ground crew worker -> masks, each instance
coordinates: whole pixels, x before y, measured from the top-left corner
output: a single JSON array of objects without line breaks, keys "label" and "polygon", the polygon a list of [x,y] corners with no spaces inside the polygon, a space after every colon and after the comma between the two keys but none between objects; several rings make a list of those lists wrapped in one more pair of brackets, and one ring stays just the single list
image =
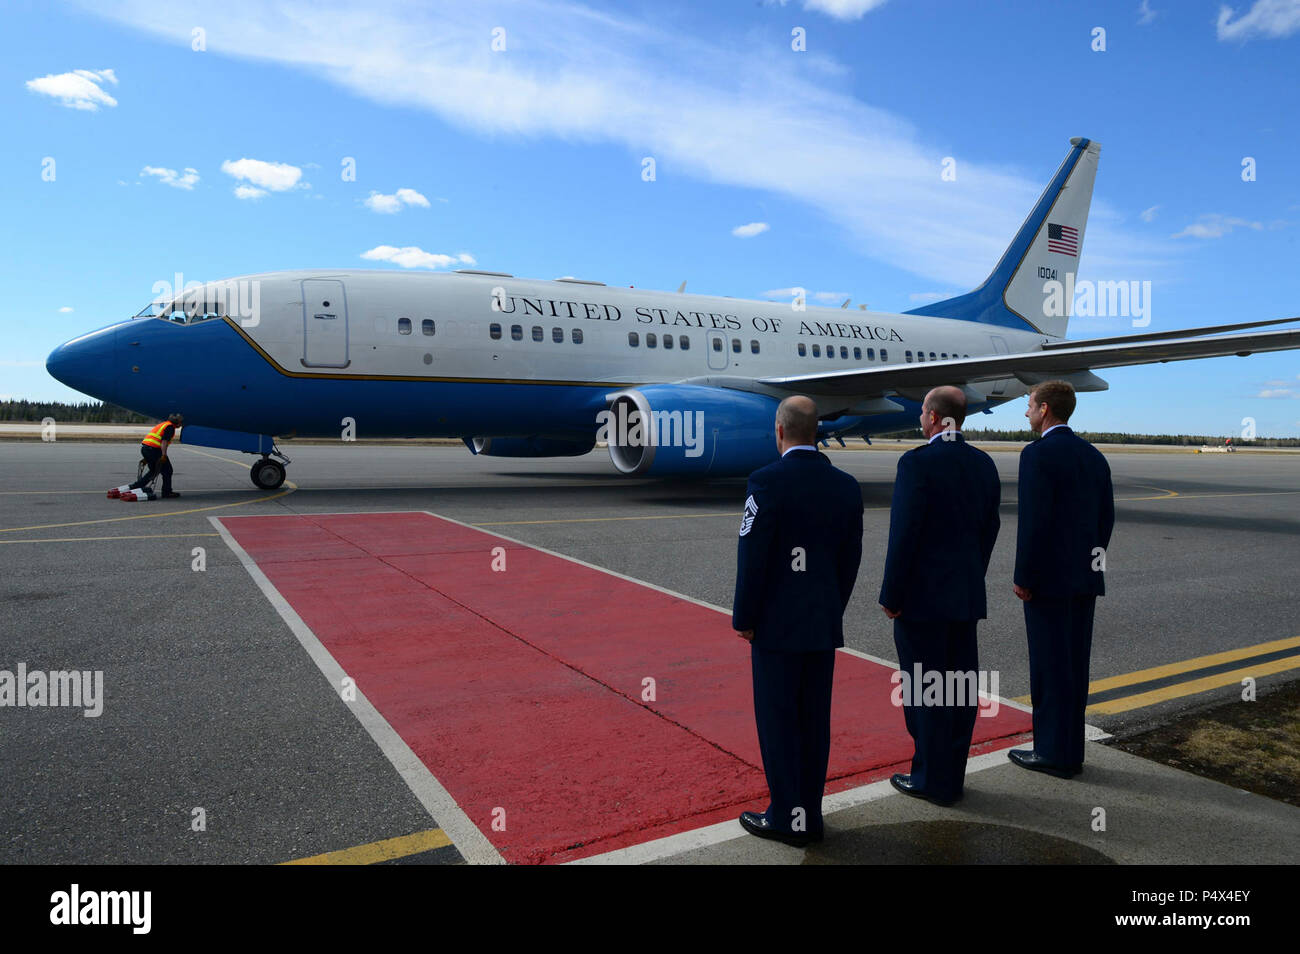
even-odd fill
[{"label": "ground crew worker", "polygon": [[148,467],[147,472],[136,481],[128,486],[127,491],[135,491],[148,486],[160,472],[163,481],[162,498],[176,498],[181,495],[173,491],[171,484],[173,469],[167,457],[167,450],[171,441],[175,439],[178,429],[183,426],[183,415],[174,413],[166,420],[156,424],[142,440],[141,453]]}]

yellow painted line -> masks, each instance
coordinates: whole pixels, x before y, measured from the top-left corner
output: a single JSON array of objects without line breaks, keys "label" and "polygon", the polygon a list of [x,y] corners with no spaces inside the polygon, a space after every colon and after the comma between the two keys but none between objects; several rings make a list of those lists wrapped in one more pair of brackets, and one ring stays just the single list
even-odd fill
[{"label": "yellow painted line", "polygon": [[5,533],[101,524],[144,519],[156,519],[237,507],[270,501],[294,492],[298,487],[291,484],[288,489],[269,496],[239,502],[153,514],[143,514],[114,518],[107,518],[96,520],[82,521],[0,529],[0,533]]},{"label": "yellow painted line", "polygon": [[[99,489],[87,490],[56,491],[52,490],[34,491],[0,491],[0,496],[23,495],[36,495],[40,496],[55,495],[93,495],[104,496],[104,488]],[[187,488],[187,492],[218,492],[228,490],[228,488]]]},{"label": "yellow painted line", "polygon": [[[238,502],[152,514],[138,514],[121,517],[82,521],[0,529],[0,534],[24,531],[104,524],[134,520],[163,518],[230,508],[266,502],[291,494],[299,488],[291,481],[285,480],[286,489],[271,495]],[[199,455],[250,469],[251,465],[238,461],[186,447],[185,450]]]},{"label": "yellow painted line", "polygon": [[[1283,491],[1279,492],[1242,492],[1220,493],[1196,494],[1187,494],[1177,495],[1182,499],[1200,499],[1224,497],[1268,496],[1279,495],[1294,495],[1300,493],[1300,491]],[[1131,498],[1134,499],[1165,499],[1163,498]]]},{"label": "yellow painted line", "polygon": [[143,539],[185,538],[198,537],[212,537],[221,536],[217,533],[196,532],[193,533],[123,535],[65,538],[24,539],[10,539],[0,540],[0,545],[8,544],[89,542]]},{"label": "yellow painted line", "polygon": [[286,865],[367,865],[397,858],[409,856],[453,844],[450,839],[441,829],[433,829],[408,835],[396,837],[354,847],[330,852],[282,863]]},{"label": "yellow painted line", "polygon": [[1087,707],[1087,713],[1112,714],[1127,711],[1237,683],[1247,677],[1258,677],[1300,668],[1300,654],[1272,661],[1209,676],[1126,697],[1122,697]]},{"label": "yellow painted line", "polygon": [[1300,647],[1300,637],[1292,637],[1243,648],[1231,650],[1097,680],[1088,684],[1090,694],[1124,686],[1136,684],[1282,650]]},{"label": "yellow painted line", "polygon": [[1140,485],[1134,485],[1159,492],[1159,496],[1149,497],[1117,498],[1125,500],[1147,500],[1166,499],[1180,496],[1179,492],[1149,485]]},{"label": "yellow painted line", "polygon": [[[1141,683],[1283,650],[1300,647],[1300,637],[1293,637],[1222,652],[1092,681],[1089,685],[1089,694]],[[1031,695],[1025,695],[1012,700],[1021,704],[1031,704]],[[1272,665],[1271,661],[1261,665]],[[1099,702],[1097,706],[1109,704]]]}]

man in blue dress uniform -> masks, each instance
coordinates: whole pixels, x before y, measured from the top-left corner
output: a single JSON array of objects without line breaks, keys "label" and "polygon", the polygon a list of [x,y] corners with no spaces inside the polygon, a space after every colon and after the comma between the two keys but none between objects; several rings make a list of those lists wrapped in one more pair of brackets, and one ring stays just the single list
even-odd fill
[{"label": "man in blue dress uniform", "polygon": [[842,618],[855,583],[861,556],[863,498],[856,479],[835,467],[815,447],[818,419],[815,403],[807,397],[795,396],[782,400],[776,415],[776,437],[781,459],[751,474],[739,536],[737,577],[733,609],[733,629],[750,643],[756,725],[771,802],[764,812],[742,812],[739,823],[752,834],[798,846],[823,838],[822,800],[830,748],[830,716],[835,650],[843,646]]},{"label": "man in blue dress uniform", "polygon": [[1065,779],[1082,771],[1084,748],[1084,714],[1088,698],[1089,664],[1096,597],[1104,594],[1105,561],[1114,523],[1113,488],[1109,466],[1103,455],[1066,424],[1077,405],[1073,387],[1065,381],[1048,381],[1033,388],[1025,416],[1041,439],[1026,446],[1020,455],[1018,525],[1014,588],[1024,607],[1029,650],[1034,748],[1011,750],[1008,758],[1022,767]]},{"label": "man in blue dress uniform", "polygon": [[[986,617],[985,576],[999,529],[1000,481],[991,457],[966,443],[960,431],[966,412],[966,394],[954,386],[930,390],[922,406],[921,426],[928,443],[905,453],[899,460],[892,501],[888,550],[879,601],[886,615],[893,620],[903,691],[904,722],[915,744],[910,774],[894,774],[890,782],[903,793],[947,806],[961,797],[968,753],[979,706],[976,622]],[[923,684],[931,678],[941,679],[938,699],[923,693]]]}]

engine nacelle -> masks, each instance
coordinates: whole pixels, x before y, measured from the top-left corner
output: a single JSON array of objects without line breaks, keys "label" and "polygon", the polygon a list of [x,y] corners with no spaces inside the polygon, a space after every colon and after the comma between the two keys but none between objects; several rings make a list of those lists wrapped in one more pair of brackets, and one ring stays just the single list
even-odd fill
[{"label": "engine nacelle", "polygon": [[632,476],[744,476],[778,458],[775,436],[775,413],[779,402],[773,398],[748,392],[691,385],[651,385],[612,393],[608,410],[602,413],[597,439],[607,441],[612,462],[621,473]]},{"label": "engine nacelle", "polygon": [[463,439],[474,455],[522,458],[575,456],[584,455],[591,451],[595,444],[594,438],[585,442],[543,437],[477,437]]}]

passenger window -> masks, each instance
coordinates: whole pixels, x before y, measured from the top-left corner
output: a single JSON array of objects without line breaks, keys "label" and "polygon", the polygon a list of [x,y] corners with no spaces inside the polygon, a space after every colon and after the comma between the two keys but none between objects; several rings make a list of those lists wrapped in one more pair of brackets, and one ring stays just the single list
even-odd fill
[{"label": "passenger window", "polygon": [[741,343],[740,339],[732,339],[732,351],[737,354],[741,353],[742,349]]},{"label": "passenger window", "polygon": [[854,359],[859,361],[862,360],[862,348],[854,346]]},{"label": "passenger window", "polygon": [[926,361],[925,352],[919,351],[917,353],[917,361],[920,362]]},{"label": "passenger window", "polygon": [[679,338],[679,345],[681,350],[689,350],[690,345],[690,341],[689,337],[685,335],[681,335]]},{"label": "passenger window", "polygon": [[398,328],[399,334],[410,335],[412,330],[411,319],[404,317],[398,319]]},{"label": "passenger window", "polygon": [[821,357],[821,351],[820,344],[812,344],[812,357]]},{"label": "passenger window", "polygon": [[720,337],[714,337],[712,340],[712,348],[715,352],[719,352],[723,351],[723,339]]},{"label": "passenger window", "polygon": [[806,343],[800,342],[797,347],[797,351],[799,356],[806,356],[807,352]]},{"label": "passenger window", "polygon": [[552,339],[554,343],[564,343],[564,336],[563,329],[559,327],[554,327],[552,330]]},{"label": "passenger window", "polygon": [[883,362],[887,362],[888,358],[887,350],[882,348],[880,354],[880,360]]},{"label": "passenger window", "polygon": [[499,340],[502,336],[502,329],[500,323],[490,323],[490,338],[493,340]]},{"label": "passenger window", "polygon": [[673,349],[673,338],[671,334],[663,334],[663,349]]},{"label": "passenger window", "polygon": [[422,333],[426,336],[433,336],[435,333],[435,325],[433,319],[424,319],[422,322]]},{"label": "passenger window", "polygon": [[913,360],[913,353],[908,349],[905,353],[906,362],[911,363]]},{"label": "passenger window", "polygon": [[637,332],[633,331],[628,333],[628,342],[630,347],[639,347],[639,336]]},{"label": "passenger window", "polygon": [[519,341],[523,339],[523,333],[521,325],[516,324],[511,326],[511,338],[515,341]]},{"label": "passenger window", "polygon": [[760,346],[759,341],[755,339],[751,341],[751,353],[756,354],[760,354]]},{"label": "passenger window", "polygon": [[934,361],[938,359],[936,359],[936,355],[934,352],[930,352],[929,357],[930,361]]},{"label": "passenger window", "polygon": [[646,348],[653,348],[657,347],[657,337],[656,333],[646,333]]},{"label": "passenger window", "polygon": [[875,361],[875,355],[874,348],[867,348],[867,356],[868,360]]},{"label": "passenger window", "polygon": [[840,355],[842,359],[848,359],[848,350],[847,346],[840,346]]},{"label": "passenger window", "polygon": [[571,330],[571,337],[572,343],[579,344],[583,344],[583,333],[581,329],[576,328]]},{"label": "passenger window", "polygon": [[544,340],[544,334],[541,326],[533,326],[531,333],[532,339],[537,342],[540,342]]}]

